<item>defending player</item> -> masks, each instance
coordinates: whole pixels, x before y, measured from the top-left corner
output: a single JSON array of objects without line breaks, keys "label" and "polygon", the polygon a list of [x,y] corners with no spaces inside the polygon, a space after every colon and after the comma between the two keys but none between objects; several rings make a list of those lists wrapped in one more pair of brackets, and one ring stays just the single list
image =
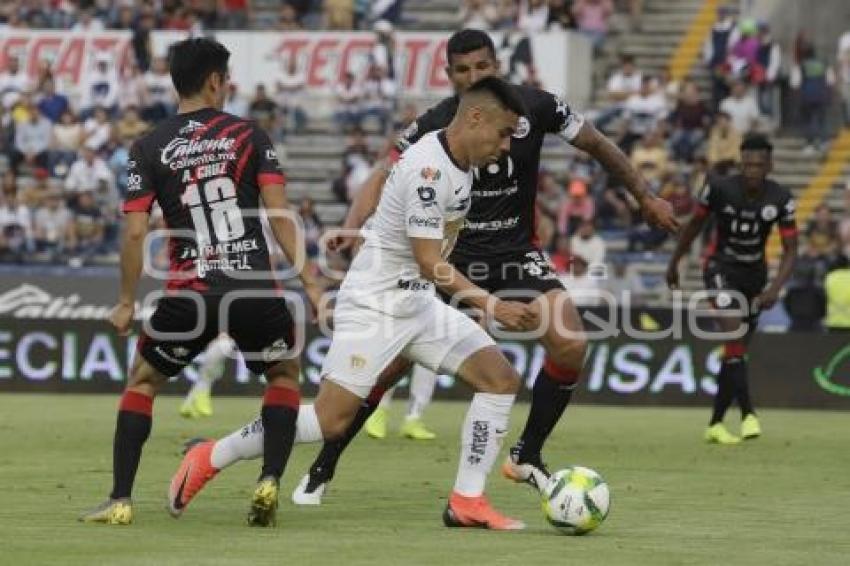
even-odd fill
[{"label": "defending player", "polygon": [[[667,280],[672,290],[679,287],[678,263],[687,253],[693,241],[702,231],[709,216],[713,216],[717,226],[716,247],[704,266],[705,288],[713,293],[713,307],[719,310],[730,310],[716,321],[723,333],[734,333],[747,324],[745,336],[725,342],[711,420],[705,432],[705,441],[723,444],[737,444],[741,438],[729,432],[723,424],[725,414],[732,401],[737,399],[742,415],[741,436],[748,440],[760,436],[761,428],[750,399],[747,370],[747,350],[761,310],[771,308],[791,274],[797,254],[797,231],[795,217],[795,202],[790,191],[766,177],[772,169],[772,146],[764,136],[752,135],[741,144],[741,174],[709,181],[702,193],[697,211],[684,229],[668,267]],[[765,288],[768,275],[765,254],[766,241],[774,224],[778,224],[783,251],[777,274],[772,283]],[[743,317],[731,316],[731,308],[746,313]]]},{"label": "defending player", "polygon": [[[293,444],[300,398],[298,385],[299,363],[289,352],[294,345],[293,320],[271,274],[270,260],[258,213],[261,198],[267,211],[285,211],[284,179],[269,138],[254,124],[221,111],[228,88],[228,50],[210,39],[189,39],[173,45],[170,60],[172,79],[180,98],[179,113],[133,144],[130,158],[128,195],[125,202],[126,223],[121,255],[121,283],[119,301],[109,318],[119,333],[127,334],[133,319],[135,296],[143,264],[144,245],[152,203],[156,199],[170,228],[170,268],[165,292],[143,334],[118,411],[113,450],[113,488],[106,502],[79,518],[84,521],[126,525],[133,520],[131,493],[143,446],[151,431],[154,396],[165,382],[177,373],[223,330],[235,339],[252,372],[264,374],[267,384],[260,417],[265,431],[263,467],[249,514],[250,523],[264,526],[273,522],[279,481]],[[294,264],[305,257],[296,223],[286,216],[269,218],[275,237]],[[311,301],[318,306],[321,292],[304,269],[300,275]]]}]

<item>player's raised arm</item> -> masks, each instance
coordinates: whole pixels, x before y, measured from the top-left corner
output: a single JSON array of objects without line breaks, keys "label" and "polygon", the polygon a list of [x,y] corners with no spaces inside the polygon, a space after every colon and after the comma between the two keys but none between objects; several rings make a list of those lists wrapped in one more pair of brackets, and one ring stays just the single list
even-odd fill
[{"label": "player's raised arm", "polygon": [[666,277],[669,288],[674,290],[679,288],[679,274],[678,267],[681,260],[689,251],[693,242],[702,231],[711,212],[714,198],[710,180],[703,189],[699,197],[696,210],[679,235],[674,251],[669,261]]},{"label": "player's raised arm", "polygon": [[651,194],[644,179],[626,156],[614,143],[601,133],[590,122],[584,122],[572,142],[578,148],[586,152],[598,161],[612,175],[621,180],[638,203],[645,219],[649,224],[657,226],[671,232],[676,232],[679,228],[679,224],[674,215],[672,208],[668,202]]}]

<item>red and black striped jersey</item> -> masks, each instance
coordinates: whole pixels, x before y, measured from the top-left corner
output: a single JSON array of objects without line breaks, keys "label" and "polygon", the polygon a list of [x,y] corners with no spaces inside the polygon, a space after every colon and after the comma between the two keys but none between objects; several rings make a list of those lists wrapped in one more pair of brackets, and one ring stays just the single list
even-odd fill
[{"label": "red and black striped jersey", "polygon": [[167,227],[169,262],[168,289],[188,288],[211,294],[219,294],[235,289],[273,289],[276,284],[271,272],[269,254],[260,219],[260,191],[263,186],[284,184],[284,178],[273,146],[267,135],[254,123],[211,108],[205,108],[166,119],[151,132],[135,142],[130,151],[127,194],[123,208],[124,212],[149,211],[155,199],[162,210]]}]

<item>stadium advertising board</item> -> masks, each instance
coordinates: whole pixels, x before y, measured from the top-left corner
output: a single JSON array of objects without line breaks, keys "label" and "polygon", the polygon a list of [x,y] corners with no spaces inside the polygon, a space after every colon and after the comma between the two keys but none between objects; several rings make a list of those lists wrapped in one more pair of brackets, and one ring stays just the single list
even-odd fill
[{"label": "stadium advertising board", "polygon": [[[331,95],[335,86],[348,70],[362,77],[375,35],[368,32],[306,32],[294,33],[264,32],[219,32],[214,36],[232,51],[232,77],[244,95],[250,95],[257,84],[263,83],[272,89],[292,56],[296,58],[312,95]],[[17,57],[33,79],[42,61],[50,61],[62,91],[74,92],[76,85],[85,84],[85,76],[99,54],[106,52],[121,69],[131,61],[130,32],[108,31],[86,34],[44,30],[6,30],[0,36],[0,71],[5,70],[8,57]],[[585,100],[587,95],[583,90],[590,73],[589,56],[577,34],[555,32],[536,35],[529,40],[517,35],[493,34],[505,71],[516,71],[518,64],[537,53],[547,53],[547,64],[537,68],[539,78],[546,89],[574,100]],[[397,32],[396,37],[396,74],[401,94],[415,97],[440,97],[450,94],[451,89],[445,74],[445,47],[449,34],[441,32]],[[154,53],[161,55],[166,53],[168,45],[185,37],[183,32],[153,31],[152,38]]]},{"label": "stadium advertising board", "polygon": [[[14,285],[0,295],[0,392],[13,391],[85,393],[121,391],[138,336],[118,337],[104,320],[114,288],[93,277],[86,293],[69,292],[62,280],[46,279],[54,282],[52,287],[31,281]],[[679,339],[642,340],[631,338],[626,331],[614,337],[592,343],[577,399],[581,402],[632,405],[706,405],[716,389],[713,376],[720,367],[719,345],[687,335]],[[757,336],[751,356],[753,394],[761,406],[850,409],[850,350],[844,337],[818,334],[764,334]],[[316,393],[320,369],[331,340],[310,327],[303,354],[303,389],[308,396]],[[529,390],[544,358],[543,348],[534,343],[502,340],[500,345],[523,377]],[[229,361],[225,379],[216,385],[216,393],[228,395],[254,395],[262,391],[262,379],[250,373],[239,359]],[[448,376],[440,376],[436,393],[437,398],[467,398],[468,390]],[[183,393],[196,378],[199,359],[169,383],[166,392]],[[661,322],[671,318],[670,311],[658,309],[634,309]]]}]

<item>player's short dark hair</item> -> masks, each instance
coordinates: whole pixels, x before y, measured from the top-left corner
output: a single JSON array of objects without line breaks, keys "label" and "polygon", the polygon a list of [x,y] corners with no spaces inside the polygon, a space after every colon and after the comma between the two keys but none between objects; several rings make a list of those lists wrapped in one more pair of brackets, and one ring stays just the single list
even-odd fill
[{"label": "player's short dark hair", "polygon": [[452,56],[466,54],[484,48],[486,48],[495,60],[495,45],[490,37],[486,32],[475,29],[464,29],[455,33],[449,38],[446,49],[447,59],[448,63],[451,64]]},{"label": "player's short dark hair", "polygon": [[772,145],[765,135],[758,134],[749,134],[743,141],[740,147],[740,151],[765,151],[769,154],[771,154],[773,149]]},{"label": "player's short dark hair", "polygon": [[469,87],[463,96],[472,95],[479,93],[486,93],[492,95],[505,108],[520,116],[527,115],[527,110],[523,101],[520,97],[517,88],[501,78],[495,76],[491,76],[480,79]]},{"label": "player's short dark hair", "polygon": [[209,76],[215,73],[227,74],[230,55],[230,51],[217,41],[207,38],[191,38],[176,43],[171,46],[169,53],[169,64],[171,77],[175,88],[181,97],[190,97],[199,93]]}]

